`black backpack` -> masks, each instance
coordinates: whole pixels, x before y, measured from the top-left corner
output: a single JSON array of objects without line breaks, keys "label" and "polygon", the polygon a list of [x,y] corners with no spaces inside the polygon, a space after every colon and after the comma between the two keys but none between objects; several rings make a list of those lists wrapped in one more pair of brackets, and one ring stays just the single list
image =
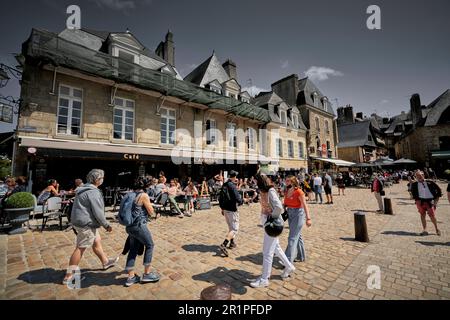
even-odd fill
[{"label": "black backpack", "polygon": [[223,209],[223,208],[227,207],[227,204],[230,204],[233,200],[231,196],[230,191],[228,185],[228,181],[226,184],[225,182],[219,191],[219,194],[218,198],[220,207]]}]

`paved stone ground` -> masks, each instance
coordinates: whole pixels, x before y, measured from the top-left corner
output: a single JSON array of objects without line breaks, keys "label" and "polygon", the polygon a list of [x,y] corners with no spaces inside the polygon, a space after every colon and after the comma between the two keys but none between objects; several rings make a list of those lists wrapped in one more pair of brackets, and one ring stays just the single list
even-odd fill
[{"label": "paved stone ground", "polygon": [[[74,243],[74,233],[58,231],[57,226],[46,229],[43,233],[30,231],[26,234],[14,236],[0,235],[0,299],[199,299],[201,290],[213,284],[228,283],[233,287],[233,299],[450,299],[450,206],[444,197],[438,211],[439,226],[442,232],[442,237],[435,236],[433,228],[429,228],[430,236],[420,238],[420,218],[402,183],[389,189],[388,194],[392,199],[395,216],[388,216],[375,213],[376,201],[367,189],[348,189],[345,197],[336,195],[334,206],[310,204],[314,227],[304,229],[307,255],[307,262],[296,264],[297,270],[291,279],[283,281],[280,276],[283,268],[275,263],[270,288],[253,289],[248,286],[248,280],[260,275],[262,264],[262,243],[263,229],[257,226],[259,219],[259,204],[241,207],[241,228],[237,247],[228,258],[221,257],[218,247],[227,231],[225,223],[217,207],[207,211],[198,211],[190,218],[163,217],[149,223],[156,246],[153,267],[163,276],[158,284],[136,285],[130,288],[123,287],[126,277],[123,271],[125,257],[121,256],[120,265],[107,271],[101,271],[99,261],[89,249],[80,266],[85,277],[79,290],[71,290],[61,284]],[[101,231],[105,252],[111,256],[120,255],[126,236],[123,227],[115,223],[112,235]],[[371,243],[360,243],[353,241],[354,233],[353,212],[357,210],[367,211],[366,216]],[[378,265],[381,270],[381,289],[368,290],[366,284],[368,277],[366,270],[369,265]],[[281,236],[282,247],[286,246],[287,230]],[[140,274],[144,270],[139,264],[143,257],[138,257],[137,269]]]}]

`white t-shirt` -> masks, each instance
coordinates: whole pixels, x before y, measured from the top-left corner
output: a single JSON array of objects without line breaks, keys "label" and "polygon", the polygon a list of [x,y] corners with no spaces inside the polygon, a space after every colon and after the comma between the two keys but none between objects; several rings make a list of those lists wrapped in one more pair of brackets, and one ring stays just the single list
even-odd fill
[{"label": "white t-shirt", "polygon": [[315,177],[314,180],[314,186],[318,186],[322,185],[322,178],[318,176],[319,177]]},{"label": "white t-shirt", "polygon": [[418,188],[419,198],[422,199],[432,199],[434,198],[428,187],[427,183],[425,182],[418,182]]}]

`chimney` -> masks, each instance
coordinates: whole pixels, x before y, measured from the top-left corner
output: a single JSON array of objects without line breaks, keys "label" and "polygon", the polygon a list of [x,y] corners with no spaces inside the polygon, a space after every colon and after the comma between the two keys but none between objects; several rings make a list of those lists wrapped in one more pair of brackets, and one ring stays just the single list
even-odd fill
[{"label": "chimney", "polygon": [[165,41],[160,43],[155,51],[156,54],[167,62],[172,66],[175,66],[175,50],[173,38],[173,33],[172,34],[170,30],[166,33]]},{"label": "chimney", "polygon": [[237,80],[237,68],[235,63],[229,59],[222,65],[226,72],[228,74],[231,79],[233,79]]},{"label": "chimney", "polygon": [[358,112],[357,114],[356,112],[356,119],[364,120],[363,119],[363,113],[362,112]]},{"label": "chimney", "polygon": [[344,115],[345,123],[350,124],[348,123],[352,123],[356,122],[354,120],[353,107],[351,105],[347,105],[344,109]]},{"label": "chimney", "polygon": [[282,98],[287,104],[294,106],[299,104],[297,100],[299,93],[299,80],[297,74],[293,74],[289,76],[277,81],[271,85],[272,91]]},{"label": "chimney", "polygon": [[410,100],[411,113],[413,126],[414,130],[416,128],[418,124],[422,119],[422,109],[421,105],[420,96],[419,94],[413,94]]}]

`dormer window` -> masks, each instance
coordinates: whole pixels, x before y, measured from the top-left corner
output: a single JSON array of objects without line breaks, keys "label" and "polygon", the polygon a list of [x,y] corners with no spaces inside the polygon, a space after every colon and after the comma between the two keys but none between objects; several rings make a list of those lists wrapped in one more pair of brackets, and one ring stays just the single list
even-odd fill
[{"label": "dormer window", "polygon": [[[214,93],[222,94],[222,89],[218,84],[213,82],[208,84],[206,87],[210,90],[216,92]],[[226,95],[228,96],[227,93]]]},{"label": "dormer window", "polygon": [[298,129],[299,126],[298,115],[294,114],[292,116],[292,120],[294,129]]},{"label": "dormer window", "polygon": [[248,98],[241,96],[241,101],[245,103],[250,103],[250,100]]},{"label": "dormer window", "polygon": [[318,107],[318,96],[317,92],[314,92],[311,96],[311,98],[315,107]]},{"label": "dormer window", "polygon": [[285,110],[280,110],[280,119],[281,123],[285,126],[287,126],[287,115]]},{"label": "dormer window", "polygon": [[323,109],[326,111],[328,111],[328,100],[325,96],[322,101]]}]

